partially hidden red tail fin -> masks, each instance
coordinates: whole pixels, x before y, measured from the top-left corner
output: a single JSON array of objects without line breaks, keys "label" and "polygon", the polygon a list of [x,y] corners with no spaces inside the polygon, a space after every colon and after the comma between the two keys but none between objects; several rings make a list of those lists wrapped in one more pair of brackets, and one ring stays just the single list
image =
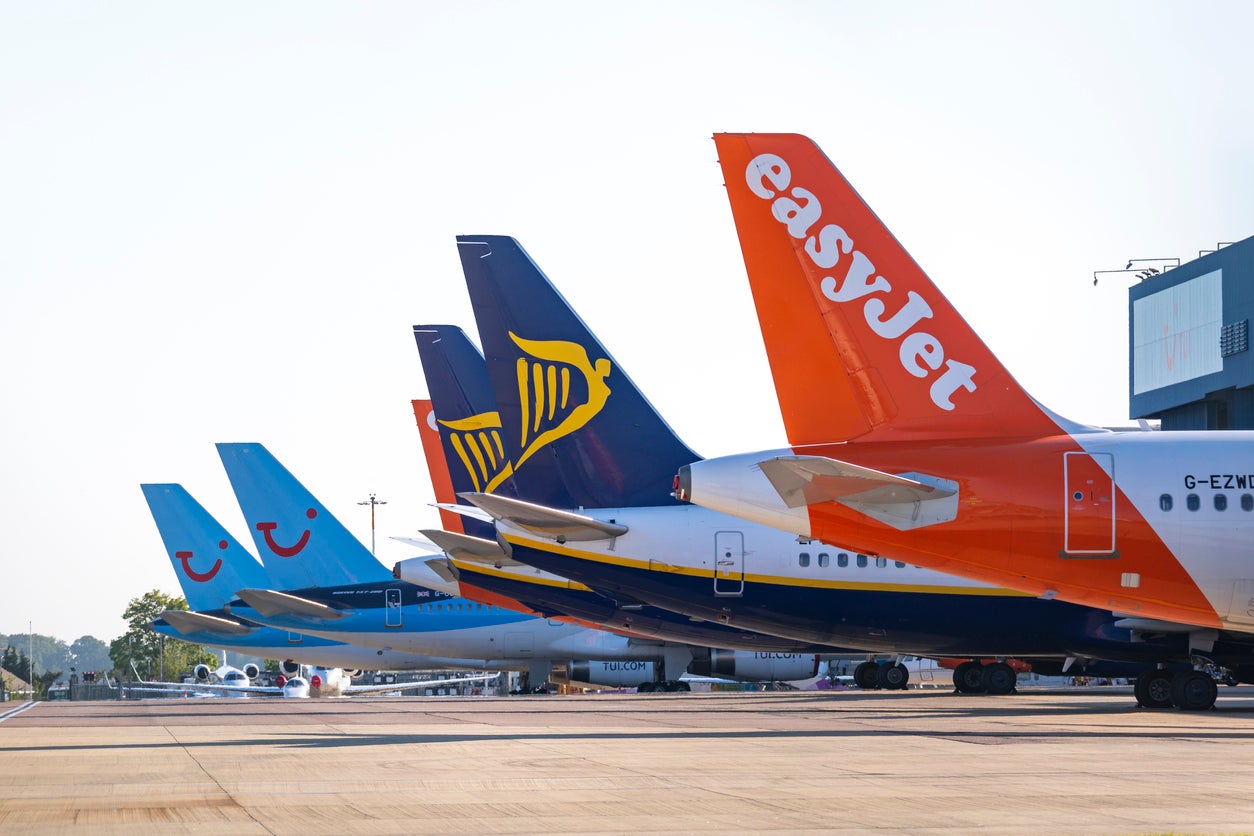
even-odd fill
[{"label": "partially hidden red tail fin", "polygon": [[793,446],[842,441],[1057,433],[1057,419],[1042,409],[1015,381],[812,140],[796,134],[716,134],[715,140],[789,440]]},{"label": "partially hidden red tail fin", "polygon": [[[411,400],[435,496],[437,503],[455,504],[457,500],[452,483],[438,430],[435,425],[431,400]],[[440,508],[439,513],[444,530],[456,533],[464,533],[461,516],[454,512]]]}]

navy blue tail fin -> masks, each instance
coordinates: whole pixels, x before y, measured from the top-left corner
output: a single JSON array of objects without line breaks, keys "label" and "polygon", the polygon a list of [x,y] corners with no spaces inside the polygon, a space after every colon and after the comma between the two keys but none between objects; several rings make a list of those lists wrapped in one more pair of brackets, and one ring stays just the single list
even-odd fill
[{"label": "navy blue tail fin", "polygon": [[[478,492],[516,496],[510,477],[512,473],[512,450],[505,440],[485,360],[461,328],[449,325],[414,326],[414,333],[449,476],[455,493]],[[469,517],[462,517],[462,526],[465,534],[494,540],[496,532],[491,524]]]},{"label": "navy blue tail fin", "polygon": [[458,236],[459,252],[508,446],[515,448],[513,480],[520,498],[543,504],[559,504],[538,499],[552,482],[561,481],[569,495],[565,507],[628,507],[672,504],[668,489],[676,469],[700,458],[676,435],[516,241],[506,236]]}]

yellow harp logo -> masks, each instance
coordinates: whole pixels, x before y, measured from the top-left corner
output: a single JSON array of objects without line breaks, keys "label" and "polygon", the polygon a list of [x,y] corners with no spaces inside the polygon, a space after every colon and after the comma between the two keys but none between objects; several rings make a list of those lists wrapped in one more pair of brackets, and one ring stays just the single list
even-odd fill
[{"label": "yellow harp logo", "polygon": [[538,341],[521,338],[510,332],[509,336],[525,355],[518,359],[516,368],[521,410],[520,454],[513,463],[507,461],[501,437],[502,423],[498,412],[488,412],[457,420],[438,420],[449,433],[450,442],[471,477],[476,492],[491,493],[534,453],[544,446],[583,427],[602,410],[610,394],[605,378],[610,374],[611,365],[607,357],[590,362],[586,349],[577,343],[565,341]]},{"label": "yellow harp logo", "polygon": [[448,430],[450,442],[471,477],[476,492],[490,493],[513,472],[512,466],[505,456],[501,435],[501,420],[498,412],[488,412],[453,421],[438,420],[439,424]]},{"label": "yellow harp logo", "polygon": [[521,408],[521,424],[520,453],[515,462],[515,467],[521,466],[531,455],[544,446],[583,427],[602,410],[611,392],[605,381],[611,370],[610,361],[605,357],[592,362],[583,346],[569,341],[538,341],[523,339],[511,332],[509,336],[525,355],[518,359],[516,368]]}]

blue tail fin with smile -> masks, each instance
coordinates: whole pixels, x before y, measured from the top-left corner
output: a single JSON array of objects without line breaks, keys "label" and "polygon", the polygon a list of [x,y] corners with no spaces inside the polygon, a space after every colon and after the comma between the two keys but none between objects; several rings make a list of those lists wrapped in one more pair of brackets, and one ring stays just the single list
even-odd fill
[{"label": "blue tail fin with smile", "polygon": [[515,449],[513,482],[521,498],[535,502],[556,483],[564,484],[568,496],[567,507],[620,507],[666,505],[675,501],[666,493],[674,471],[700,458],[675,434],[518,243],[506,236],[458,236],[459,252],[508,445]]},{"label": "blue tail fin with smile", "polygon": [[202,506],[179,484],[143,484],[141,487],[190,609],[194,611],[210,611],[220,609],[234,597],[237,590],[266,584],[266,574],[261,564]]},{"label": "blue tail fin with smile", "polygon": [[390,573],[263,445],[256,443],[219,443],[217,448],[272,585],[280,589],[327,586],[390,580]]}]

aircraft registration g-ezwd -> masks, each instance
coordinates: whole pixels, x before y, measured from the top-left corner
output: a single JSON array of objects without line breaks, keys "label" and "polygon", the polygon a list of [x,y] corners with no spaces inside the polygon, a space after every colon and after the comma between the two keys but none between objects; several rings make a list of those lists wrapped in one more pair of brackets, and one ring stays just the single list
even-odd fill
[{"label": "aircraft registration g-ezwd", "polygon": [[[1187,632],[1192,653],[1205,660],[1220,639],[1254,651],[1254,563],[1247,558],[1254,529],[1254,489],[1230,489],[1224,480],[1188,479],[1199,474],[1254,474],[1254,432],[1113,432],[1068,421],[1043,407],[1022,389],[816,145],[804,136],[784,134],[718,134],[715,140],[791,448],[705,460],[680,469],[674,485],[676,497],[808,537],[843,543],[861,552],[1125,615],[1121,623],[1136,629]],[[1176,677],[1172,689],[1201,705],[1214,684],[1197,672]],[[1254,682],[1254,664],[1228,662],[1238,680]]]}]

